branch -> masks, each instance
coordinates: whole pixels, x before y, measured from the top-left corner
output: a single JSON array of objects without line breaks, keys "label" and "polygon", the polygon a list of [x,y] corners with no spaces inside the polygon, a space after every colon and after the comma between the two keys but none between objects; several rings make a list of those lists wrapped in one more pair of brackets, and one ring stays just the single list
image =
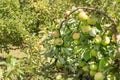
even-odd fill
[{"label": "branch", "polygon": [[112,19],[109,15],[104,12],[99,10],[100,9],[86,7],[79,7],[71,11],[69,15],[66,15],[64,20],[61,22],[60,27],[61,28],[64,22],[66,22],[69,18],[69,16],[75,12],[80,9],[88,10],[96,12],[106,17],[106,19],[107,17],[110,22],[111,20],[111,24],[112,23],[110,27],[111,27],[115,36],[116,45],[117,49],[117,52],[120,53],[119,46],[117,38],[118,32],[116,28],[117,28],[117,25],[114,19]]}]

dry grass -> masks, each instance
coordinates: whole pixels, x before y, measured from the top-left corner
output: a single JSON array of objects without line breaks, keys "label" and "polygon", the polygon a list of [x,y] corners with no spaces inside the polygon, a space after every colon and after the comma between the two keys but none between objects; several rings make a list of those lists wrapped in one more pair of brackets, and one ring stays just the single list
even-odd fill
[{"label": "dry grass", "polygon": [[15,50],[10,50],[10,53],[8,55],[6,52],[2,52],[0,55],[0,57],[6,58],[6,57],[10,55],[16,58],[22,58],[27,57],[27,54],[26,54],[19,49]]}]

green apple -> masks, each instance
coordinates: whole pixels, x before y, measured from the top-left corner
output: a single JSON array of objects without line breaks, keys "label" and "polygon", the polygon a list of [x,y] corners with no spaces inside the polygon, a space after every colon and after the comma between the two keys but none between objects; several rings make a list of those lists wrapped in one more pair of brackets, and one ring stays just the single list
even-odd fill
[{"label": "green apple", "polygon": [[63,42],[62,38],[56,38],[54,41],[55,45],[61,46],[63,43]]},{"label": "green apple", "polygon": [[110,38],[107,36],[106,35],[103,39],[102,44],[104,45],[108,45],[110,42]]},{"label": "green apple", "polygon": [[58,68],[62,68],[63,66],[63,64],[59,61],[56,62],[56,67]]},{"label": "green apple", "polygon": [[96,35],[95,39],[94,37],[94,41],[96,44],[100,44],[102,40],[102,38],[98,35]]},{"label": "green apple", "polygon": [[79,43],[80,45],[80,40],[74,40],[74,44],[78,45]]},{"label": "green apple", "polygon": [[72,78],[68,78],[65,80],[75,80]]},{"label": "green apple", "polygon": [[75,39],[79,39],[80,37],[80,33],[76,33],[78,32],[74,33],[73,32],[72,38]]},{"label": "green apple", "polygon": [[56,30],[52,32],[52,36],[55,37],[59,37],[59,33],[58,30]]},{"label": "green apple", "polygon": [[90,70],[90,76],[94,76],[96,73],[96,71]]},{"label": "green apple", "polygon": [[83,11],[81,11],[78,15],[79,19],[83,21],[87,20],[89,18],[87,14]]},{"label": "green apple", "polygon": [[94,80],[104,80],[104,76],[102,72],[97,72],[94,77]]},{"label": "green apple", "polygon": [[95,63],[91,63],[93,64],[90,64],[90,70],[95,71],[99,68],[98,67]]},{"label": "green apple", "polygon": [[107,74],[107,80],[116,80],[116,77],[113,75],[109,74],[108,76]]},{"label": "green apple", "polygon": [[84,34],[88,34],[91,29],[91,27],[89,26],[82,26],[81,29]]},{"label": "green apple", "polygon": [[71,45],[71,43],[69,42],[65,42],[64,45],[64,47],[70,47]]},{"label": "green apple", "polygon": [[97,57],[97,51],[94,49],[93,48],[90,52],[91,56],[96,57]]},{"label": "green apple", "polygon": [[79,67],[82,67],[86,65],[86,62],[84,61],[80,61],[79,63]]},{"label": "green apple", "polygon": [[89,72],[89,70],[88,66],[83,66],[82,68],[84,72]]},{"label": "green apple", "polygon": [[63,78],[61,74],[59,74],[56,76],[56,80],[63,80]]},{"label": "green apple", "polygon": [[95,25],[97,21],[97,18],[93,17],[91,17],[87,19],[88,24],[93,25]]}]

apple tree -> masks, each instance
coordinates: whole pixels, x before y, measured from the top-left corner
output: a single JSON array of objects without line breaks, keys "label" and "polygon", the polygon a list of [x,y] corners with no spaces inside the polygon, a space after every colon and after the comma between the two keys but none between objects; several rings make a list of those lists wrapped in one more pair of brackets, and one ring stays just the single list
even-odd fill
[{"label": "apple tree", "polygon": [[80,80],[94,80],[108,80],[108,79],[112,80],[117,80],[119,79],[120,71],[120,46],[119,48],[120,42],[120,35],[118,30],[119,26],[119,25],[118,21],[117,21],[103,11],[100,10],[95,8],[83,7],[76,7],[70,11],[66,11],[65,15],[65,19],[60,23],[60,25],[55,26],[52,33],[51,34],[44,43],[47,50],[45,53],[46,54],[46,58],[50,58],[50,63],[46,63],[45,62],[43,71],[49,71],[51,72],[48,72],[48,76],[52,79],[61,80],[70,80]]}]

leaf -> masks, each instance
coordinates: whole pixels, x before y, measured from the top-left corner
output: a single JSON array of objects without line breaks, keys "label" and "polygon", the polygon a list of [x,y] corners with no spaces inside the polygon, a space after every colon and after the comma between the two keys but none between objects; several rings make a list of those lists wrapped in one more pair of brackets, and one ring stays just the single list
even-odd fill
[{"label": "leaf", "polygon": [[3,76],[3,71],[0,67],[0,80]]},{"label": "leaf", "polygon": [[0,65],[6,65],[6,62],[2,61],[1,63],[0,61]]},{"label": "leaf", "polygon": [[97,29],[102,30],[101,25],[102,24],[98,23],[96,25]]},{"label": "leaf", "polygon": [[63,58],[59,56],[58,55],[58,60],[63,64],[65,64],[65,62],[64,58]]},{"label": "leaf", "polygon": [[91,58],[91,56],[89,52],[85,52],[83,56],[84,60],[87,61]]},{"label": "leaf", "polygon": [[104,71],[105,67],[105,60],[106,59],[102,58],[99,63],[99,71]]}]

